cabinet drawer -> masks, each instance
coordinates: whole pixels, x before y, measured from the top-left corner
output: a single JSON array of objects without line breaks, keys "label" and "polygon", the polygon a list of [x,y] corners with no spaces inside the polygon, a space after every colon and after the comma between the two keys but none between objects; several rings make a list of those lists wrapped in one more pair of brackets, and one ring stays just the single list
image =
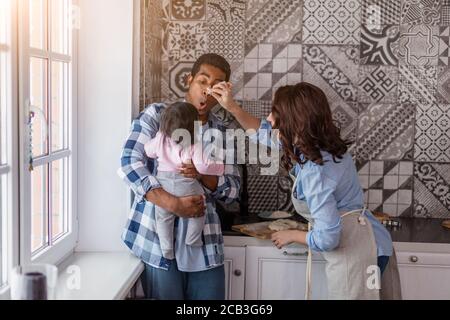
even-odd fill
[{"label": "cabinet drawer", "polygon": [[446,266],[450,267],[450,254],[436,253],[409,252],[397,252],[398,264],[409,265],[433,265]]}]

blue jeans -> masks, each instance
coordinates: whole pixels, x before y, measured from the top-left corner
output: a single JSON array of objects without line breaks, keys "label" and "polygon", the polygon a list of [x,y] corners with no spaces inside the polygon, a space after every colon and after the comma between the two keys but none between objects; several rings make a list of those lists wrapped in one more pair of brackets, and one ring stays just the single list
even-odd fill
[{"label": "blue jeans", "polygon": [[383,274],[387,265],[389,261],[390,256],[379,256],[378,259],[378,263],[377,261],[378,266],[380,269],[381,275]]},{"label": "blue jeans", "polygon": [[185,272],[179,271],[175,260],[173,260],[168,271],[161,269],[155,268],[149,265],[145,265],[145,270],[143,276],[143,286],[147,299],[166,300],[225,300],[225,275],[224,266],[218,267],[204,271],[198,272]]}]

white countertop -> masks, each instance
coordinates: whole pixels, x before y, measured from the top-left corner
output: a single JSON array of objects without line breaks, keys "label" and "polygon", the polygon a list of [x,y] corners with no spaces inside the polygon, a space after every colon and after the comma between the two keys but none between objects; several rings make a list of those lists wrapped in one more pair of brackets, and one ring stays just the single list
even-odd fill
[{"label": "white countertop", "polygon": [[58,266],[59,274],[56,296],[56,300],[116,300],[125,299],[129,292],[140,276],[144,269],[144,265],[139,259],[127,252],[115,252],[111,253],[103,252],[76,252]]}]

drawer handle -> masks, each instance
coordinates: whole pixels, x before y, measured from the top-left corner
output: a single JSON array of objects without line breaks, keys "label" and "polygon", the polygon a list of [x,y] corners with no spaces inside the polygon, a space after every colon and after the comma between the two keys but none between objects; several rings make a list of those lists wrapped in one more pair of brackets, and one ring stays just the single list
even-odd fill
[{"label": "drawer handle", "polygon": [[234,274],[236,277],[240,277],[242,275],[242,271],[238,269],[237,268],[234,272]]},{"label": "drawer handle", "polygon": [[285,252],[284,250],[283,255],[288,256],[308,256],[308,252],[307,251],[302,253],[290,253],[286,251]]},{"label": "drawer handle", "polygon": [[410,256],[410,261],[413,263],[417,263],[419,260],[420,259],[416,256]]}]

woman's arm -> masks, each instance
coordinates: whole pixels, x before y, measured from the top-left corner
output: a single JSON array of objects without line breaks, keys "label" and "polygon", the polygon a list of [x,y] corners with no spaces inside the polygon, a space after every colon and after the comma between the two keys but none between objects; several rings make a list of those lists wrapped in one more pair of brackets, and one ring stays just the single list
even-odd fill
[{"label": "woman's arm", "polygon": [[298,230],[287,230],[285,231],[280,231],[273,234],[272,235],[272,241],[277,248],[280,249],[292,243],[297,243],[305,245],[307,245],[306,236],[307,236],[307,232]]},{"label": "woman's arm", "polygon": [[223,82],[214,86],[212,90],[212,96],[218,101],[220,105],[233,115],[242,127],[246,130],[252,129],[256,131],[260,128],[261,120],[251,115],[244,110],[234,100],[232,96],[231,88],[231,84]]}]

